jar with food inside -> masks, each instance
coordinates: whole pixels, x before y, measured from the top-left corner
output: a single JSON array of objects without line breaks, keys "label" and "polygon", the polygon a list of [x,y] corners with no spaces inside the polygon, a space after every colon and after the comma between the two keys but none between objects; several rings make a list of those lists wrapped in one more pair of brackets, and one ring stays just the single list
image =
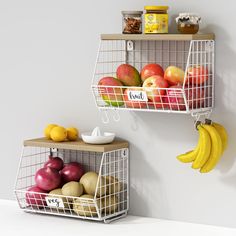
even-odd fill
[{"label": "jar with food inside", "polygon": [[141,34],[142,32],[142,11],[122,11],[123,19],[123,34]]},{"label": "jar with food inside", "polygon": [[178,31],[183,34],[196,34],[199,30],[199,24],[201,21],[201,17],[194,13],[180,13],[178,17],[176,18],[176,22],[178,27]]}]

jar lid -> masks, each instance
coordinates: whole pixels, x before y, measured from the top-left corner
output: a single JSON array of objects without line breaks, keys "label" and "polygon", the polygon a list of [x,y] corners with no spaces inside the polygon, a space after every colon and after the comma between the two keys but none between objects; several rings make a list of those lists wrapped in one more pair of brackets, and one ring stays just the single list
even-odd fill
[{"label": "jar lid", "polygon": [[121,13],[124,15],[142,15],[143,13],[143,11],[122,11]]},{"label": "jar lid", "polygon": [[197,24],[201,22],[201,17],[196,13],[179,13],[179,15],[176,19],[177,24],[179,22],[188,22],[193,24]]},{"label": "jar lid", "polygon": [[162,11],[166,11],[170,8],[167,6],[145,6],[144,9],[147,10],[151,10]]}]

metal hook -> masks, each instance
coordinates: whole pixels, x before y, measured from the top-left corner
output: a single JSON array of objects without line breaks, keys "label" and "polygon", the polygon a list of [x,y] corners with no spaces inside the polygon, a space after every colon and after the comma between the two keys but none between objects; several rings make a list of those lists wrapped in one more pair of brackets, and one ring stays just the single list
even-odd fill
[{"label": "metal hook", "polygon": [[117,122],[120,121],[120,115],[118,110],[114,109],[114,113],[115,113],[113,116],[113,120]]},{"label": "metal hook", "polygon": [[[108,114],[106,110],[100,110],[101,115],[101,119],[104,124],[105,124],[109,123],[109,119]],[[105,116],[102,115],[105,114]]]}]

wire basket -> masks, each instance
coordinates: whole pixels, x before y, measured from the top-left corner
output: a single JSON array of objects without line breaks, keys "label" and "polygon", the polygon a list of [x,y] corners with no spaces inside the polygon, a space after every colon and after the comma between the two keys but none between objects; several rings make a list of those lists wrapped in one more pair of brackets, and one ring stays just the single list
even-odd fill
[{"label": "wire basket", "polygon": [[[27,212],[39,213],[56,215],[107,222],[117,219],[126,215],[128,211],[129,205],[128,158],[128,148],[122,148],[111,150],[102,152],[64,149],[59,148],[52,143],[50,143],[50,147],[43,147],[42,143],[40,143],[40,147],[26,146],[23,148],[23,152],[20,163],[15,188],[15,193],[20,207]],[[81,163],[86,172],[91,171],[98,173],[98,180],[95,193],[93,198],[84,195],[81,197],[66,196],[59,194],[40,193],[27,191],[30,187],[35,186],[35,173],[41,168],[48,159],[48,155],[57,156],[63,159],[64,163],[75,162]],[[48,140],[44,142],[48,145]],[[35,143],[29,144],[30,145],[34,145]],[[127,146],[127,142],[126,144],[122,146]]]},{"label": "wire basket", "polygon": [[[156,40],[152,38],[151,40],[140,39],[136,36],[137,39],[129,40],[105,37],[101,40],[98,52],[94,74],[92,84],[92,90],[96,104],[99,109],[113,109],[143,111],[165,112],[182,113],[193,113],[210,111],[214,105],[214,40]],[[140,72],[143,67],[151,63],[156,63],[162,66],[164,70],[169,66],[175,66],[182,69],[185,72],[183,84],[178,86],[165,88],[118,86],[97,85],[101,78],[109,76],[117,78],[116,71],[121,64],[129,64],[133,66]],[[202,75],[204,82],[200,83],[192,83],[193,81],[198,80]],[[199,68],[200,71],[196,71],[197,75],[189,72],[193,69]]]}]

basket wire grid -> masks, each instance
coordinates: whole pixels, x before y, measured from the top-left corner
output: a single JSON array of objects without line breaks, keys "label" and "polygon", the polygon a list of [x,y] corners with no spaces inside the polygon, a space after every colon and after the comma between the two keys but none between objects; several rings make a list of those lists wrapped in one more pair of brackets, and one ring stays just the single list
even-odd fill
[{"label": "basket wire grid", "polygon": [[[24,147],[23,152],[19,166],[15,187],[15,194],[20,207],[21,208],[28,212],[41,213],[86,219],[108,222],[124,216],[126,216],[129,207],[128,164],[128,149],[126,148],[102,153],[97,152],[57,149],[53,150],[49,148],[35,147]],[[64,163],[75,162],[82,164],[86,172],[93,171],[99,174],[96,190],[95,194],[93,198],[76,197],[53,194],[32,192],[33,193],[26,198],[27,190],[28,189],[36,184],[34,179],[36,171],[43,167],[44,163],[48,160],[48,155],[62,157]],[[58,205],[56,206],[47,205],[46,197],[50,197],[62,199],[63,206]]]},{"label": "basket wire grid", "polygon": [[[98,52],[93,79],[92,84],[92,90],[96,104],[99,109],[109,109],[132,110],[181,113],[190,113],[210,111],[214,105],[214,40],[169,41],[161,41],[137,40],[133,41],[119,40],[101,40]],[[162,66],[164,70],[169,66],[175,66],[181,68],[185,73],[184,84],[175,88],[152,88],[117,86],[110,86],[98,85],[99,80],[104,77],[111,76],[116,78],[116,69],[122,64],[129,64],[133,66],[139,71],[148,63],[156,63]],[[187,70],[191,67],[198,67],[200,66],[205,69],[200,70],[200,76],[208,78],[204,83],[196,85],[187,82],[196,80],[199,75],[189,75]],[[147,94],[148,99],[144,100],[132,100],[128,94],[131,91],[141,91]],[[130,48],[129,44],[133,45]]]}]

